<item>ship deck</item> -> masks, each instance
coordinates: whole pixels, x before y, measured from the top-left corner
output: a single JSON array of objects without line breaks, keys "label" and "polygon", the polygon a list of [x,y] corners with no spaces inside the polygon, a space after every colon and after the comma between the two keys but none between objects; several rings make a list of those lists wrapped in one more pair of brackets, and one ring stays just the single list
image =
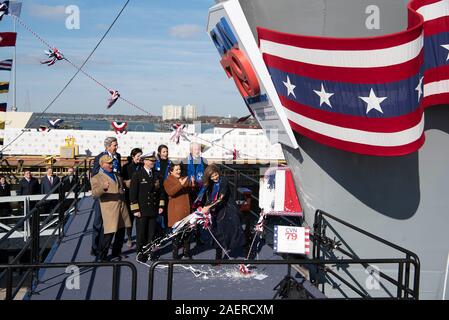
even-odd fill
[{"label": "ship deck", "polygon": [[[232,300],[265,299],[272,299],[276,293],[273,289],[287,274],[287,265],[258,265],[250,275],[243,275],[239,273],[237,265],[175,265],[173,276],[173,299],[207,299],[212,300],[228,299]],[[66,281],[72,273],[62,269],[41,269],[38,283],[33,293],[26,299],[37,300],[106,300],[111,299],[112,285],[112,267],[98,267],[80,268],[79,288],[66,286]],[[49,263],[68,262],[92,262],[96,259],[90,255],[92,228],[94,213],[92,209],[93,199],[89,197],[80,201],[78,214],[71,216],[66,225],[65,237],[58,243],[54,245],[45,262]],[[128,249],[125,244],[123,261],[129,261],[137,267],[137,299],[142,300],[148,299],[148,284],[150,265],[136,262],[136,255],[135,248]],[[161,266],[156,268],[154,288],[154,300],[167,299],[167,285],[168,269]],[[119,299],[131,299],[131,271],[127,268],[121,268],[119,282]],[[259,243],[257,259],[279,260],[283,258],[274,253],[267,241]],[[194,259],[213,259],[216,251],[207,243],[194,253]],[[160,260],[166,260],[171,259],[171,244],[162,247]],[[321,293],[306,282],[304,286],[319,297]],[[293,271],[292,276],[301,278],[300,274]],[[196,274],[191,269],[202,272]],[[241,253],[239,258],[243,258]]]}]

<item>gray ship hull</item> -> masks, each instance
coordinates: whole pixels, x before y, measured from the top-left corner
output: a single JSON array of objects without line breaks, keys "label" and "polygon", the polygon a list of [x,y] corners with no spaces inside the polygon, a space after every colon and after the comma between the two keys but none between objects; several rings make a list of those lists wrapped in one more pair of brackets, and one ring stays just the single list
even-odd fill
[{"label": "gray ship hull", "polygon": [[[426,144],[417,152],[401,157],[380,157],[359,155],[328,147],[296,134],[299,150],[283,146],[285,157],[294,174],[296,184],[304,211],[306,224],[312,226],[316,209],[321,209],[396,244],[416,253],[421,262],[420,299],[444,299],[443,294],[449,249],[449,211],[449,198],[447,194],[449,179],[449,106],[435,106],[426,110]],[[376,36],[404,30],[407,24],[406,0],[251,0],[239,0],[255,38],[257,39],[256,26],[291,33],[344,37]],[[398,257],[398,253],[343,228],[335,227],[334,234],[343,242],[343,247],[361,258],[379,258]],[[373,296],[397,295],[388,287],[366,288],[366,282],[369,276],[363,268],[351,267],[350,272],[342,271],[343,277],[354,283],[363,291],[367,291]],[[351,296],[350,291],[340,281],[328,281],[325,291],[329,297]],[[379,9],[380,24],[378,29],[366,28],[367,7],[375,4]],[[378,266],[383,272],[395,276],[398,267]]]}]

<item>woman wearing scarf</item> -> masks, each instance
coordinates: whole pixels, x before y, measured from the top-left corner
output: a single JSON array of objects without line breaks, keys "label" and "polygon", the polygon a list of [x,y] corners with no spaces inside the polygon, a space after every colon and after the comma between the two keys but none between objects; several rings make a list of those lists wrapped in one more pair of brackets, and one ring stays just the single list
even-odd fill
[{"label": "woman wearing scarf", "polygon": [[[193,204],[198,195],[199,190],[200,191],[203,184],[203,178],[205,171],[207,167],[207,160],[201,156],[201,145],[194,142],[190,144],[190,153],[188,157],[182,161],[183,165],[183,174],[188,176],[189,181],[190,181],[192,186],[190,194],[190,200],[191,204]],[[201,229],[198,227],[195,233],[195,238],[197,247],[199,247],[203,244],[201,240]]]},{"label": "woman wearing scarf", "polygon": [[215,242],[216,254],[215,260],[222,260],[222,246],[228,253],[233,249],[242,247],[245,243],[245,240],[239,217],[239,210],[230,190],[227,178],[221,176],[219,168],[214,163],[205,169],[203,181],[203,186],[197,199],[196,203],[204,206],[202,210],[205,213],[210,212],[212,217],[211,229],[212,233],[219,243]]},{"label": "woman wearing scarf", "polygon": [[169,169],[171,164],[171,160],[169,160],[168,155],[168,147],[165,145],[159,145],[158,150],[158,156],[157,160],[155,164],[155,169],[159,174],[162,179],[161,191],[160,198],[160,207],[163,208],[163,214],[159,215],[157,219],[160,229],[160,233],[163,233],[167,229],[168,223],[168,215],[167,211],[169,198],[164,188],[164,181],[168,178],[169,174]]},{"label": "woman wearing scarf", "polygon": [[131,181],[133,174],[141,169],[143,165],[140,158],[142,154],[142,150],[139,148],[133,148],[131,152],[128,162],[122,169],[122,174],[125,186],[125,199],[127,206],[129,214],[130,212],[131,227],[126,229],[127,237],[128,238],[127,245],[130,249],[132,246],[132,227],[134,220],[134,216],[131,212],[130,205],[129,190]]}]

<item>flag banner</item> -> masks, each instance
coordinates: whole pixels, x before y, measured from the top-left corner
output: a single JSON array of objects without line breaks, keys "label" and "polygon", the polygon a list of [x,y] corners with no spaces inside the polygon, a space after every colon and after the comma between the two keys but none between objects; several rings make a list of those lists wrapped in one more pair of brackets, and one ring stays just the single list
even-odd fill
[{"label": "flag banner", "polygon": [[0,103],[0,112],[6,112],[7,108],[7,103]]},{"label": "flag banner", "polygon": [[128,122],[124,122],[112,121],[111,124],[116,134],[122,133],[125,134],[127,133],[126,127],[127,129]]},{"label": "flag banner", "polygon": [[9,2],[8,9],[8,13],[9,15],[13,15],[19,17],[20,17],[21,12],[22,4],[21,2],[11,1],[7,1],[5,2]]},{"label": "flag banner", "polygon": [[268,215],[291,216],[296,216],[301,217],[303,213],[298,197],[296,188],[295,187],[292,173],[290,169],[286,167],[274,167],[268,169],[261,180],[259,186],[259,207]]},{"label": "flag banner", "polygon": [[382,36],[362,38],[335,38],[289,34],[257,27],[259,47],[291,126],[297,133],[329,146],[356,153],[381,156],[397,156],[413,153],[424,144],[424,108],[432,105],[449,103],[449,0],[412,0],[408,6],[408,27],[405,31]]},{"label": "flag banner", "polygon": [[0,21],[1,21],[4,15],[13,15],[19,17],[21,12],[21,7],[22,3],[21,2],[11,1],[4,1],[0,2]]},{"label": "flag banner", "polygon": [[6,60],[0,61],[0,70],[9,71],[11,71],[12,67],[13,60],[12,59],[8,59]]},{"label": "flag banner", "polygon": [[18,35],[14,32],[0,32],[0,47],[11,47],[15,46],[16,42],[16,35]]},{"label": "flag banner", "polygon": [[0,82],[0,93],[8,93],[9,91],[9,82]]}]

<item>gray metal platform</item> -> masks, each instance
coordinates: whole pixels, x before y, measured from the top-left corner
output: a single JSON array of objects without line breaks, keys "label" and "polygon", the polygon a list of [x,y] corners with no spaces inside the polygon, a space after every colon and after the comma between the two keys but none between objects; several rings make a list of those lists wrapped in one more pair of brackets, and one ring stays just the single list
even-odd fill
[{"label": "gray metal platform", "polygon": [[[253,271],[251,275],[243,275],[239,273],[238,266],[225,265],[217,266],[206,265],[182,266],[177,264],[174,268],[173,287],[173,299],[230,299],[234,300],[249,299],[272,299],[275,294],[274,287],[287,275],[287,265],[258,265]],[[96,268],[80,268],[80,274],[79,289],[70,289],[66,288],[66,281],[72,272],[66,273],[64,269],[48,269],[40,271],[40,280],[33,294],[27,298],[34,300],[82,300],[97,299],[102,300],[111,299],[112,285],[112,267],[100,267]],[[90,255],[92,226],[94,215],[92,208],[92,198],[84,198],[80,204],[78,214],[71,216],[66,226],[66,236],[59,244],[55,244],[45,262],[92,262],[96,259]],[[135,248],[128,249],[125,244],[124,248],[126,256],[122,261],[129,261],[136,265],[138,273],[137,280],[137,299],[148,299],[149,265],[137,263],[135,259]],[[156,269],[154,291],[154,299],[166,299],[168,269],[162,265]],[[131,299],[131,271],[127,268],[122,268],[120,272],[120,299]],[[273,252],[271,247],[261,242],[257,259],[279,260],[283,258]],[[206,244],[198,252],[194,252],[194,259],[214,259],[215,251],[210,245]],[[160,250],[162,254],[160,260],[171,259],[171,245],[169,244]],[[204,240],[207,240],[207,231],[203,230]],[[192,269],[202,272],[197,274]]]}]

